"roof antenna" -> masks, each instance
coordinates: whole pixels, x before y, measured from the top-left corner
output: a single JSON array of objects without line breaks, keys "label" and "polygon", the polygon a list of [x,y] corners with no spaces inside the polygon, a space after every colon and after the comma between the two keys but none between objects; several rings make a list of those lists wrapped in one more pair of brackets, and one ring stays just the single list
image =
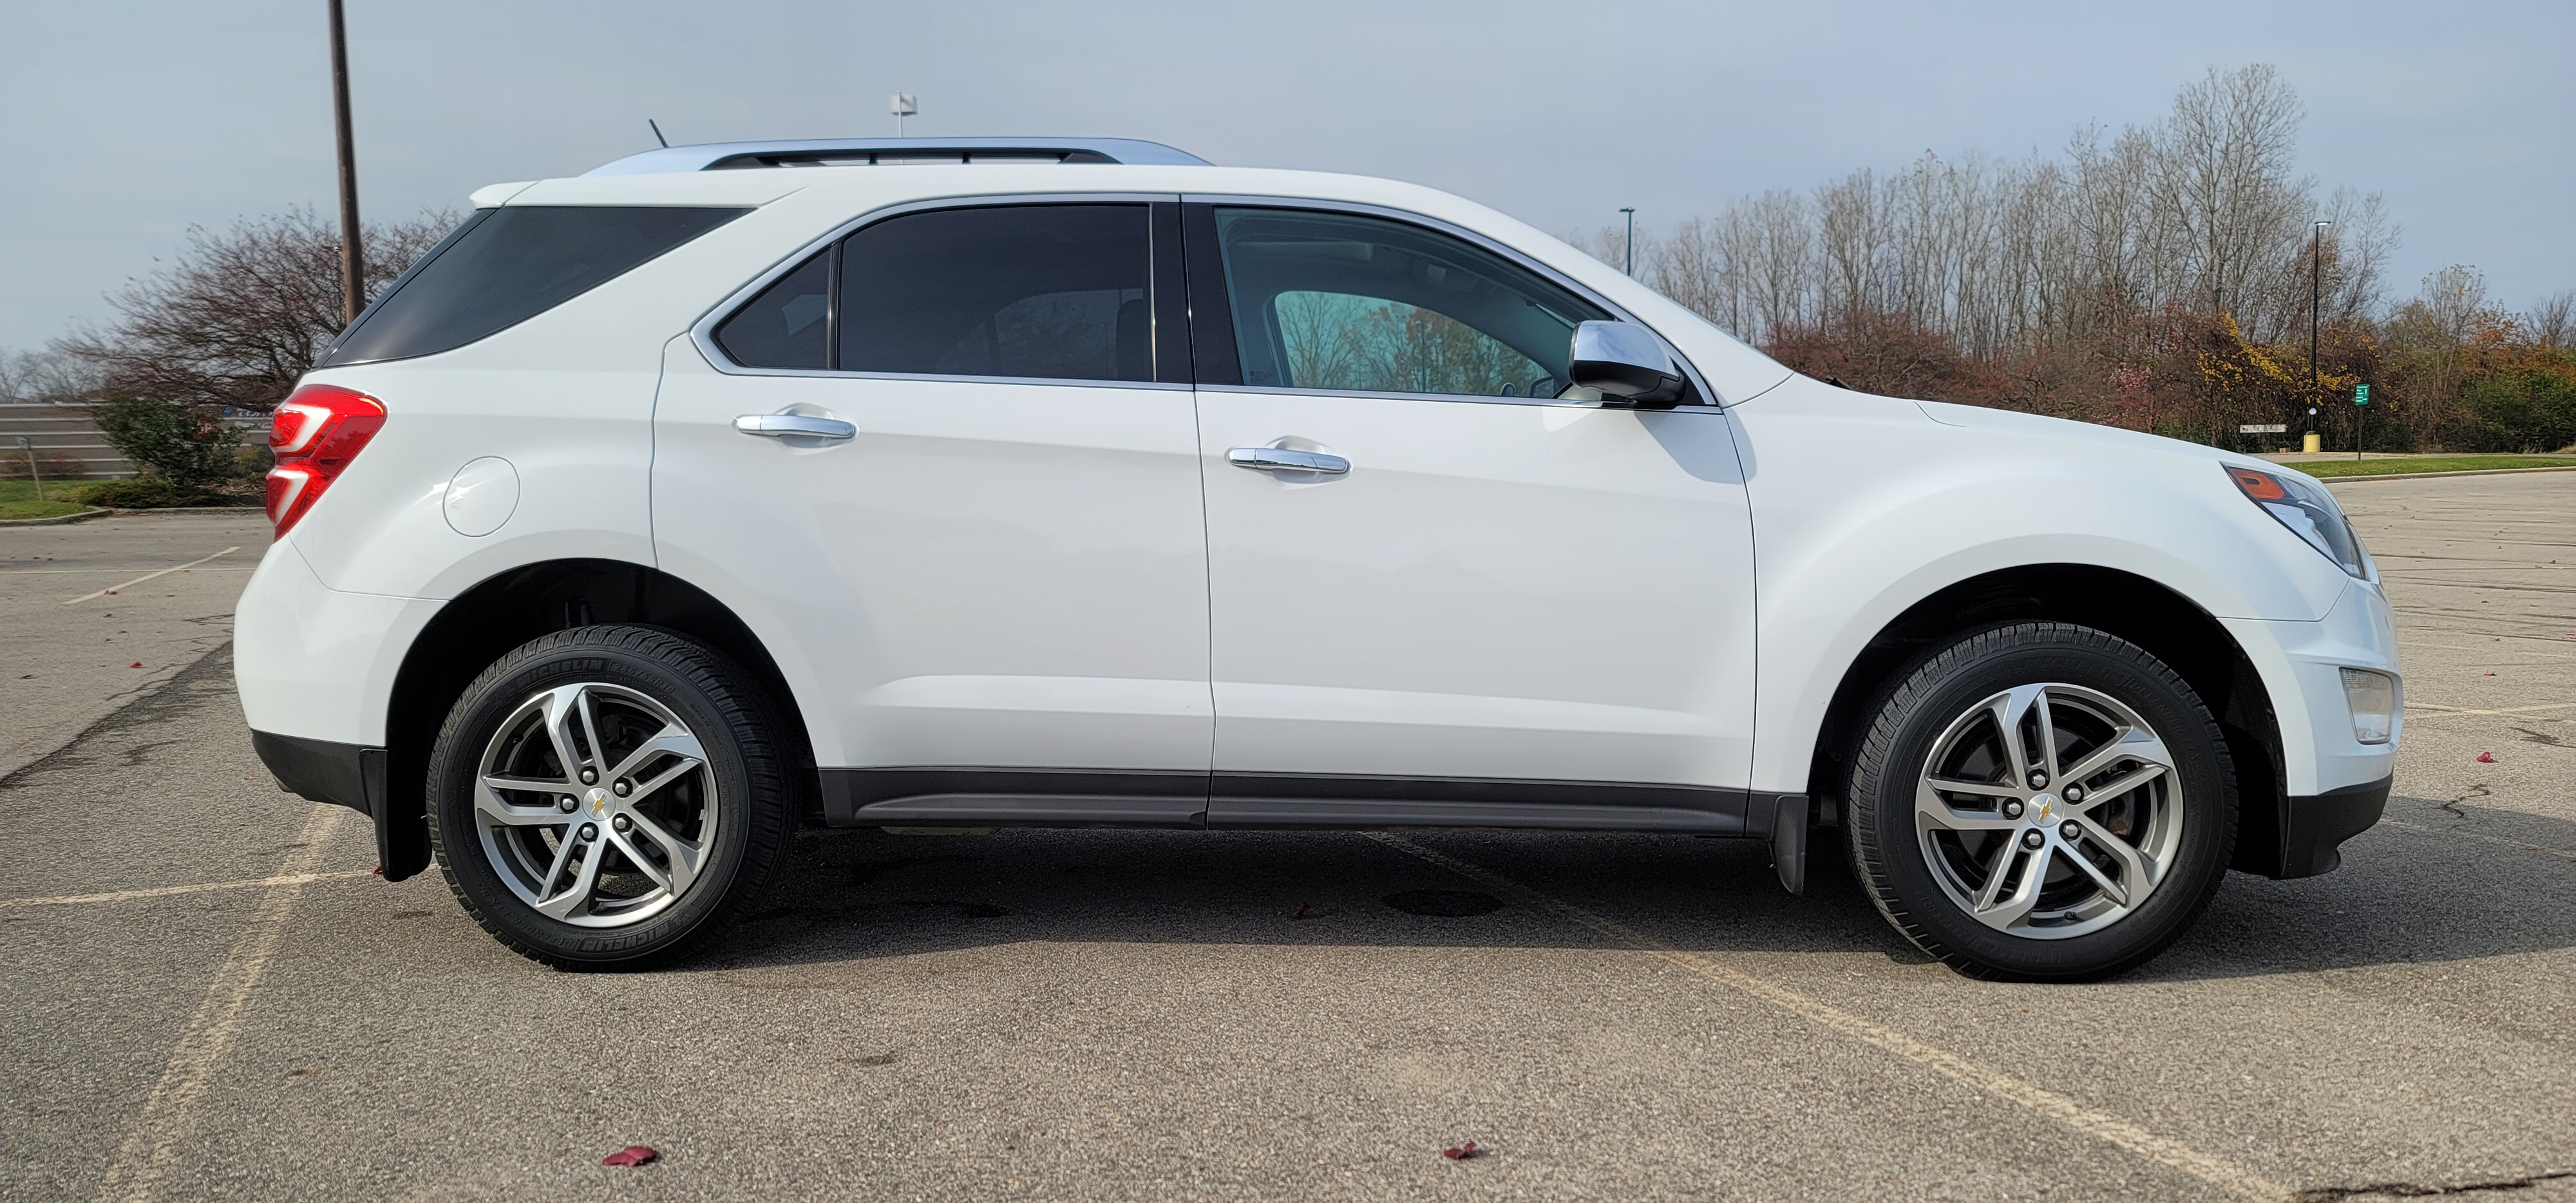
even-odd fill
[{"label": "roof antenna", "polygon": [[648,117],[648,124],[661,146],[667,149],[669,145],[655,121]]}]

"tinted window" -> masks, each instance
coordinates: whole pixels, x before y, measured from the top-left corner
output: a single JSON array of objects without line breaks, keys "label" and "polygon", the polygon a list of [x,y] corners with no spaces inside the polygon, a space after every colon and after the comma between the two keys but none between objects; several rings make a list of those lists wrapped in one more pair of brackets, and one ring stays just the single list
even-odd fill
[{"label": "tinted window", "polygon": [[1541,277],[1479,247],[1398,222],[1353,215],[1223,207],[1215,213],[1245,384],[1304,388],[1494,396],[1558,396],[1570,386],[1567,367],[1573,326],[1609,315]]},{"label": "tinted window", "polygon": [[747,367],[820,369],[828,367],[829,252],[814,256],[765,289],[760,295],[722,323],[716,331],[716,340],[733,360]]},{"label": "tinted window", "polygon": [[532,206],[485,210],[394,286],[340,341],[326,363],[332,366],[433,354],[459,347],[513,326],[585,292],[745,212],[735,208],[562,207]]},{"label": "tinted window", "polygon": [[1150,238],[1146,205],[1054,205],[940,210],[891,218],[855,233],[843,242],[840,309],[841,370],[955,375],[1146,381],[1152,379],[1153,333],[1149,304]]}]

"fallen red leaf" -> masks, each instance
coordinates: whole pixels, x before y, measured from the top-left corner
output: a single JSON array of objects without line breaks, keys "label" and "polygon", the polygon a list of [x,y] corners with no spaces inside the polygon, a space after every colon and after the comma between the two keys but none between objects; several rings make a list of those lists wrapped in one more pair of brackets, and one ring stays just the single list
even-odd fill
[{"label": "fallen red leaf", "polygon": [[2481,763],[2496,763],[2491,753],[2481,751],[2475,758],[2476,762]]},{"label": "fallen red leaf", "polygon": [[612,1166],[640,1166],[658,1159],[658,1151],[648,1146],[638,1145],[631,1145],[602,1159],[602,1164]]},{"label": "fallen red leaf", "polygon": [[1470,1140],[1460,1146],[1443,1149],[1441,1155],[1447,1159],[1467,1159],[1479,1156],[1480,1152],[1477,1142]]},{"label": "fallen red leaf", "polygon": [[140,668],[144,665],[139,661],[130,663],[129,668]]},{"label": "fallen red leaf", "polygon": [[381,864],[372,869],[372,873],[376,875],[380,875],[384,872],[383,867]]},{"label": "fallen red leaf", "polygon": [[1292,921],[1298,921],[1309,917],[1310,913],[1309,904],[1301,902],[1297,909],[1288,917]]},{"label": "fallen red leaf", "polygon": [[108,595],[112,596],[117,594],[117,591],[113,589],[103,590],[104,595]]}]

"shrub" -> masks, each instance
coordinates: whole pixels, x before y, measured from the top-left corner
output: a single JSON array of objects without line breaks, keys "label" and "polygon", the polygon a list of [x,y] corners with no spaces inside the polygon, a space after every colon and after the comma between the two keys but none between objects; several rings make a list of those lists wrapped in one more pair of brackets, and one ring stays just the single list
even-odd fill
[{"label": "shrub", "polygon": [[130,460],[166,481],[174,491],[200,494],[238,474],[240,431],[197,408],[151,397],[122,395],[96,410],[95,421],[107,441]]},{"label": "shrub", "polygon": [[2545,452],[2576,443],[2576,381],[2546,370],[2522,370],[2495,373],[2473,380],[2461,393],[2467,424],[2464,441],[2477,450],[2519,452]]},{"label": "shrub", "polygon": [[228,500],[212,494],[175,488],[167,479],[155,476],[138,476],[86,486],[86,499],[91,505],[130,509],[148,509],[217,504]]}]

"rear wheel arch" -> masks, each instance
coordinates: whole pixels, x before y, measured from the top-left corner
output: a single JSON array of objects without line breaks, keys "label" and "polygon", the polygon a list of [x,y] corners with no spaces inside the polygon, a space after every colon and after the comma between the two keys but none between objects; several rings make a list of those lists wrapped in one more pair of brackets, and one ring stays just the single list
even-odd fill
[{"label": "rear wheel arch", "polygon": [[2286,803],[2280,732],[2272,700],[2253,664],[2224,625],[2191,599],[2149,578],[2121,570],[2081,564],[2039,564],[1994,571],[1956,582],[1916,602],[1878,632],[1848,666],[1831,699],[1812,752],[1808,786],[1822,816],[1836,821],[1849,757],[1876,695],[1920,655],[1974,629],[2019,621],[2059,621],[2100,630],[2138,645],[2175,670],[2217,718],[2235,768],[2240,812],[2233,867],[2261,873],[2277,864],[2277,819]]},{"label": "rear wheel arch", "polygon": [[408,647],[390,693],[386,723],[387,757],[380,839],[386,877],[398,880],[418,872],[429,864],[424,785],[432,748],[449,711],[479,673],[512,649],[551,632],[598,624],[621,623],[654,627],[680,633],[726,656],[769,696],[786,728],[778,734],[795,759],[806,810],[817,804],[814,762],[797,698],[768,650],[744,621],[715,597],[679,577],[626,561],[580,559],[546,561],[520,566],[486,579],[446,603]]}]

